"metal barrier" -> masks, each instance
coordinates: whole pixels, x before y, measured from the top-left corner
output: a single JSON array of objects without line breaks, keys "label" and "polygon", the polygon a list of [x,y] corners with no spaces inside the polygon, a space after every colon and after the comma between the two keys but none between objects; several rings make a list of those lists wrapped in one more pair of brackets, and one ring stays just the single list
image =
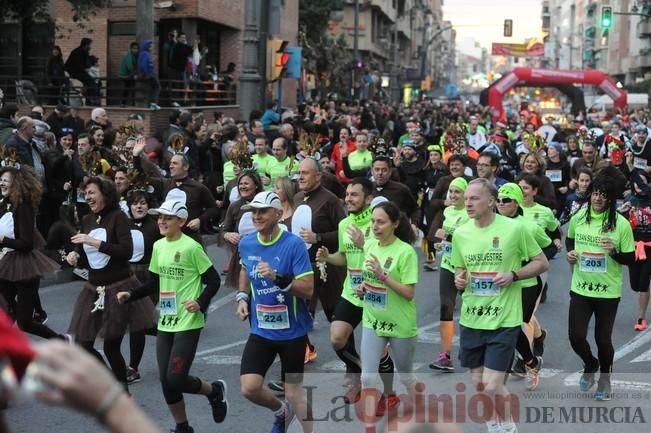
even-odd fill
[{"label": "metal barrier", "polygon": [[161,106],[207,106],[236,105],[236,85],[227,85],[225,81],[179,80],[158,80],[159,94],[157,100],[152,99],[154,93],[152,81],[145,79],[126,80],[119,78],[101,78],[83,83],[79,80],[66,77],[52,83],[41,80],[34,81],[27,77],[20,79],[10,76],[0,76],[0,88],[4,93],[4,101],[30,105],[41,104],[55,105],[61,103],[72,106],[100,106],[107,107],[126,106],[147,107],[152,101]]}]

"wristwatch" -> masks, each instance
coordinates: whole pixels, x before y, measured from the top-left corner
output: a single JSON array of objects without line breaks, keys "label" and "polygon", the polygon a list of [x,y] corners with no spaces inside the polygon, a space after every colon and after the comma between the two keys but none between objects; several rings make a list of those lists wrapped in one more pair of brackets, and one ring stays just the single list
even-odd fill
[{"label": "wristwatch", "polygon": [[519,280],[519,277],[517,273],[515,272],[517,271],[511,271],[512,276],[513,278],[513,282],[515,282]]}]

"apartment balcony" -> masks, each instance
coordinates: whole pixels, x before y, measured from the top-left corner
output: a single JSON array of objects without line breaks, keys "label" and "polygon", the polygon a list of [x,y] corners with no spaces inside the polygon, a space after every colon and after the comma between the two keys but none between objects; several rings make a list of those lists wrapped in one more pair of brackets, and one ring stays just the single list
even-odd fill
[{"label": "apartment balcony", "polygon": [[650,48],[640,50],[638,56],[631,60],[630,68],[638,70],[642,68],[651,68],[651,49]]}]

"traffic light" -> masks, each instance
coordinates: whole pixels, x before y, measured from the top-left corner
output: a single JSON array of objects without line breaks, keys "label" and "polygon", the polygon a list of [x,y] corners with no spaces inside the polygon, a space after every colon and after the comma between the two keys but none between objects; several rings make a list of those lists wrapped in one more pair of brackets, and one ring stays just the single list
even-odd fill
[{"label": "traffic light", "polygon": [[613,19],[612,15],[613,15],[611,6],[602,6],[601,9],[601,18],[600,22],[602,30],[603,29],[609,29],[612,27]]},{"label": "traffic light", "polygon": [[267,63],[267,81],[271,82],[276,81],[281,78],[286,74],[286,68],[290,55],[284,51],[288,43],[289,42],[281,39],[273,38],[268,41],[267,50],[268,48]]},{"label": "traffic light", "polygon": [[505,19],[504,22],[504,29],[503,33],[504,37],[510,37],[512,36],[513,28],[513,20],[511,19]]}]

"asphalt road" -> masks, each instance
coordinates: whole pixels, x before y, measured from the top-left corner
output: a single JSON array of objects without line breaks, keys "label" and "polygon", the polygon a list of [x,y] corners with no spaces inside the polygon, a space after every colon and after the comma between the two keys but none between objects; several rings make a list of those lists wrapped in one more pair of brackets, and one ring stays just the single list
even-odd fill
[{"label": "asphalt road", "polygon": [[[208,380],[225,379],[229,388],[230,411],[224,423],[219,425],[213,423],[206,398],[198,396],[186,396],[189,419],[197,433],[220,432],[269,432],[274,417],[268,410],[255,406],[243,398],[239,391],[239,360],[248,334],[248,325],[236,319],[233,292],[223,288],[213,301],[207,325],[203,332],[191,373]],[[576,398],[578,375],[573,374],[581,368],[580,360],[571,349],[567,336],[568,295],[570,277],[569,266],[562,255],[551,263],[549,300],[539,308],[538,318],[548,333],[541,384],[536,394],[526,392],[522,381],[509,380],[508,388],[520,398],[522,423],[519,431],[542,431],[549,428],[540,423],[545,421],[543,407],[550,406],[551,415],[558,417],[562,407],[596,406],[590,398]],[[641,407],[644,422],[651,422],[651,410],[649,406],[651,385],[651,332],[635,333],[633,323],[637,316],[637,299],[626,283],[614,330],[615,354],[615,389],[624,393],[621,399],[599,404],[607,408],[626,406],[630,408]],[[460,384],[468,381],[468,374],[458,367],[458,374],[434,373],[427,366],[439,350],[439,326],[438,272],[422,272],[416,295],[420,330],[415,361],[415,370],[426,385],[425,395],[473,396],[470,392],[459,392]],[[317,419],[335,420],[333,408],[338,405],[329,399],[342,393],[343,365],[330,348],[328,323],[322,313],[318,313],[312,337],[318,348],[318,359],[306,368],[306,382],[311,385]],[[25,400],[12,403],[6,414],[13,433],[85,433],[104,431],[93,419],[62,408],[52,407],[34,401]],[[143,380],[130,388],[135,400],[166,432],[174,425],[164,402],[157,377],[154,337],[148,337],[146,349],[140,368]],[[82,283],[74,282],[40,289],[42,300],[50,318],[48,323],[53,329],[64,331],[67,327],[75,300]],[[554,426],[555,431],[589,432],[614,431],[614,426],[591,422],[569,422],[571,414],[567,414],[564,426]],[[623,427],[617,427],[621,432],[649,431],[648,427],[632,418],[632,411]],[[207,249],[218,270],[223,269],[226,259],[223,251],[213,245]],[[320,421],[315,431],[335,432],[332,422]],[[360,426],[354,427],[338,422],[336,432],[362,431]],[[465,431],[485,431],[482,425],[475,424],[466,419]],[[278,378],[279,365],[276,361],[268,377]],[[128,339],[124,339],[123,350],[128,360]],[[294,422],[289,431],[301,431]],[[609,409],[607,417],[619,416]],[[95,346],[101,348],[99,340]],[[457,342],[455,337],[455,358]]]}]

